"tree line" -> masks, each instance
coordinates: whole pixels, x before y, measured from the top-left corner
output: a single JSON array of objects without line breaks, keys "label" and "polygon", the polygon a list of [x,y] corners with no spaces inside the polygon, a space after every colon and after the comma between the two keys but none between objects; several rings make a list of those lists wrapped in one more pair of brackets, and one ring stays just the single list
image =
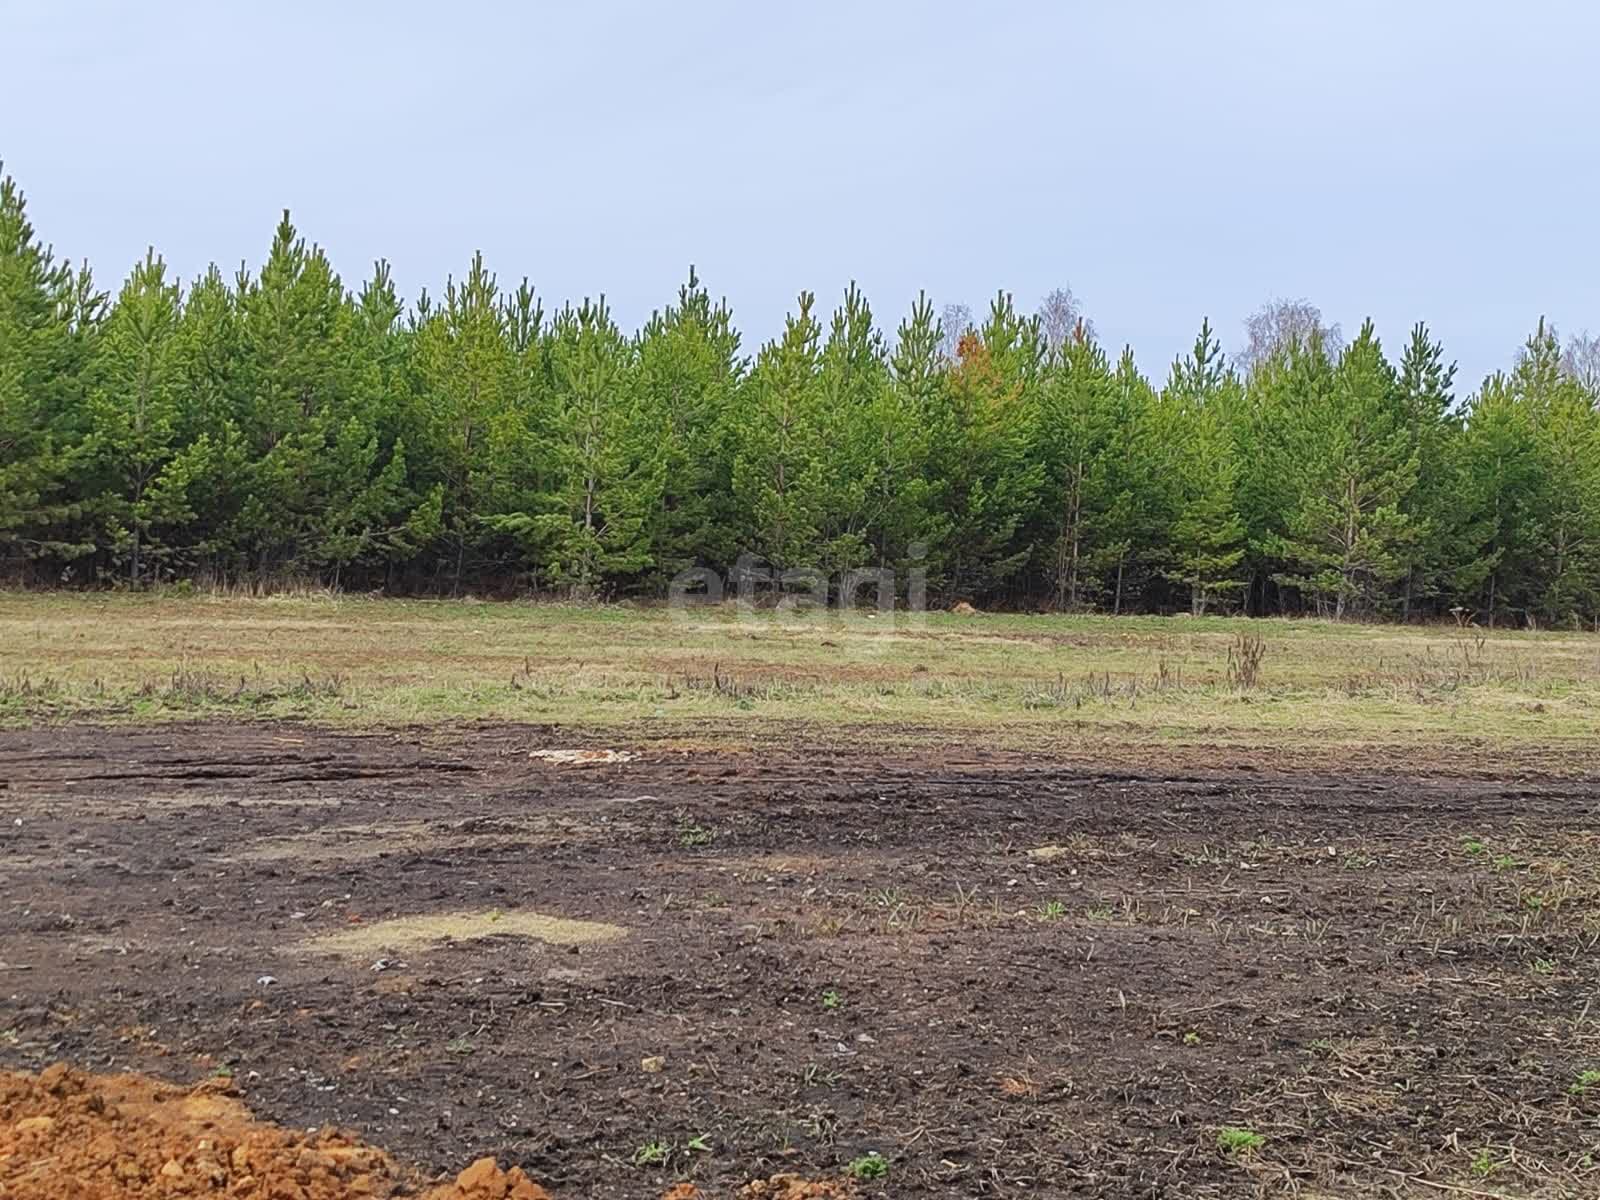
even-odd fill
[{"label": "tree line", "polygon": [[15,182],[0,180],[0,568],[14,581],[141,587],[193,578],[258,583],[313,579],[330,586],[428,595],[474,590],[656,597],[687,567],[727,571],[746,553],[778,568],[920,567],[936,601],[1061,610],[1299,613],[1408,619],[1470,613],[1484,622],[1593,625],[1600,606],[1600,339],[1561,339],[1541,320],[1511,368],[1457,400],[1454,365],[1421,323],[1394,355],[1367,322],[1348,342],[1305,303],[1268,305],[1249,322],[1247,348],[1230,358],[1208,322],[1159,382],[1099,341],[1068,292],[1053,293],[1040,313],[1024,314],[1002,293],[981,317],[919,299],[890,335],[853,285],[830,313],[804,292],[775,339],[748,353],[728,309],[694,276],[635,333],[620,329],[602,298],[547,313],[527,281],[506,288],[478,256],[438,294],[403,303],[383,262],[354,290],[284,216],[261,267],[227,276],[215,266],[185,287],[152,250],[111,296],[37,237]]}]

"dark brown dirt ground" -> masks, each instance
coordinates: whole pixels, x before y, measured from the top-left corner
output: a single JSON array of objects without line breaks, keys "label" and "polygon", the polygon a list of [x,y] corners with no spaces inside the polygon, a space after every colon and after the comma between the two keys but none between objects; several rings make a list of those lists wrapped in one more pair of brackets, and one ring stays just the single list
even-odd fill
[{"label": "dark brown dirt ground", "polygon": [[[254,1113],[292,1128],[341,1125],[401,1159],[445,1175],[491,1154],[567,1199],[656,1196],[680,1180],[723,1192],[783,1170],[831,1177],[873,1150],[890,1164],[863,1196],[1594,1196],[1599,1188],[1600,1060],[1600,1005],[1593,1005],[1600,940],[1600,781],[1572,770],[1544,775],[1536,754],[1512,763],[1424,760],[1301,770],[1267,755],[1202,768],[1158,753],[1096,764],[923,745],[913,752],[794,746],[738,754],[632,740],[638,762],[572,769],[528,760],[530,748],[606,743],[541,728],[496,727],[357,735],[284,725],[76,728],[0,733],[0,1067],[142,1071],[180,1084],[228,1073]],[[404,944],[384,920],[444,913],[474,940]],[[529,913],[622,928],[613,940],[529,938]],[[1224,1126],[1258,1132],[1260,1148],[1229,1154],[1218,1146]]]}]

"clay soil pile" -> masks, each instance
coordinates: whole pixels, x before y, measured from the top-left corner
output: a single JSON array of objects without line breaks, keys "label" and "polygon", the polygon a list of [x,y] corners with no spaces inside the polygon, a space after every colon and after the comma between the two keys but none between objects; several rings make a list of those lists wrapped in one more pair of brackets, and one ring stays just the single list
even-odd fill
[{"label": "clay soil pile", "polygon": [[38,1074],[0,1073],[0,1197],[13,1200],[71,1197],[75,1200],[126,1200],[131,1197],[225,1196],[245,1200],[372,1200],[420,1196],[427,1200],[549,1200],[548,1193],[517,1170],[503,1172],[492,1159],[480,1159],[449,1184],[431,1187],[379,1151],[333,1129],[301,1134],[254,1120],[225,1081],[212,1081],[184,1091],[138,1075],[94,1076],[55,1065]]},{"label": "clay soil pile", "polygon": [[[502,1170],[493,1158],[480,1158],[451,1181],[432,1184],[377,1149],[333,1128],[300,1133],[255,1120],[224,1080],[213,1080],[185,1090],[136,1074],[92,1075],[57,1064],[38,1075],[0,1071],[0,1200],[128,1200],[135,1197],[225,1197],[242,1200],[551,1200],[549,1193],[518,1169]],[[855,1193],[848,1183],[779,1176],[742,1187],[739,1200],[849,1200]],[[692,1184],[681,1184],[666,1192],[662,1200],[711,1200]]]}]

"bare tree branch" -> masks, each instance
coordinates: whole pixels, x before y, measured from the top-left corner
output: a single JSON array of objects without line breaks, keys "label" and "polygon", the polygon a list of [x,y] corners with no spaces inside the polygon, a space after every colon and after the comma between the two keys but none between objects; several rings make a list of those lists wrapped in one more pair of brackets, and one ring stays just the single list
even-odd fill
[{"label": "bare tree branch", "polygon": [[969,305],[962,303],[949,303],[942,308],[941,325],[942,336],[941,347],[946,358],[952,361],[956,359],[961,339],[969,331],[975,328],[972,311]]},{"label": "bare tree branch", "polygon": [[1600,334],[1590,334],[1586,329],[1569,338],[1562,358],[1562,369],[1570,377],[1576,380],[1593,397],[1600,401]]},{"label": "bare tree branch", "polygon": [[1303,298],[1294,300],[1276,298],[1266,303],[1246,320],[1247,344],[1235,357],[1246,371],[1253,369],[1283,346],[1308,340],[1314,332],[1320,332],[1331,355],[1342,347],[1342,336],[1339,325],[1325,325],[1320,309]]},{"label": "bare tree branch", "polygon": [[1069,287],[1059,287],[1048,293],[1041,302],[1037,313],[1050,353],[1055,354],[1077,332],[1081,323],[1083,337],[1092,338],[1094,334],[1093,325],[1084,314],[1082,306]]}]

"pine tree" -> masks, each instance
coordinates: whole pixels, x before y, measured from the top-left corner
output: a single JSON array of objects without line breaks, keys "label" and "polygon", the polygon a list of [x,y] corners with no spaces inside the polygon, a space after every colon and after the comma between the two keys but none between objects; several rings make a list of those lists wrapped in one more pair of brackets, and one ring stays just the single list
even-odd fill
[{"label": "pine tree", "polygon": [[1043,359],[1043,341],[1036,322],[1017,317],[1006,295],[994,302],[982,332],[963,335],[947,375],[942,409],[931,420],[930,473],[939,485],[939,503],[949,527],[928,556],[929,579],[951,600],[982,599],[1013,585],[1034,550],[1025,526],[1036,508],[1044,477],[1044,466],[1030,455]]},{"label": "pine tree", "polygon": [[423,305],[414,337],[414,363],[418,392],[410,446],[420,468],[417,489],[426,495],[438,488],[439,525],[446,552],[439,565],[458,592],[471,554],[489,552],[494,534],[508,538],[518,564],[532,570],[531,579],[537,586],[539,565],[549,559],[549,523],[539,519],[557,508],[549,473],[547,377],[541,340],[533,334],[543,319],[528,297],[528,310],[518,319],[518,304],[507,307],[480,254],[475,255],[465,279],[448,281],[442,306]]},{"label": "pine tree", "polygon": [[1554,330],[1542,320],[1528,340],[1509,381],[1515,401],[1524,406],[1532,426],[1539,467],[1539,486],[1535,498],[1538,538],[1541,545],[1540,568],[1532,580],[1538,591],[1528,602],[1545,622],[1579,618],[1580,613],[1594,613],[1600,590],[1600,417],[1582,383],[1563,368],[1561,344]]},{"label": "pine tree", "polygon": [[230,379],[233,412],[250,457],[235,535],[244,568],[261,577],[312,570],[327,498],[319,476],[328,443],[338,444],[338,417],[350,387],[352,312],[343,288],[323,251],[300,238],[286,211],[276,230],[266,263],[256,279],[242,272],[236,285],[236,357]]},{"label": "pine tree", "polygon": [[13,556],[28,559],[48,556],[66,562],[92,551],[94,543],[78,525],[83,505],[66,486],[81,457],[86,377],[105,310],[106,298],[95,290],[88,266],[76,271],[38,240],[27,215],[24,197],[12,178],[0,173],[0,546]]},{"label": "pine tree", "polygon": [[1096,522],[1095,537],[1101,544],[1092,560],[1100,575],[1102,594],[1110,593],[1112,614],[1120,614],[1130,599],[1138,597],[1156,576],[1167,552],[1162,535],[1174,521],[1171,479],[1175,464],[1175,448],[1163,439],[1157,393],[1136,364],[1131,346],[1125,346],[1113,376],[1111,430],[1103,479],[1107,501]]},{"label": "pine tree", "polygon": [[156,575],[173,550],[167,536],[194,517],[188,494],[193,477],[203,466],[203,454],[189,454],[184,443],[178,332],[181,312],[181,288],[167,277],[166,265],[151,249],[129,275],[104,327],[89,402],[91,430],[84,445],[88,477],[84,483],[97,524],[102,525],[113,555],[125,565],[129,584],[138,588],[148,572]]},{"label": "pine tree", "polygon": [[188,290],[174,337],[174,363],[178,374],[179,426],[178,440],[192,469],[185,494],[194,515],[188,526],[183,546],[172,546],[173,556],[193,560],[202,571],[223,575],[244,557],[241,517],[249,492],[251,454],[233,403],[239,354],[236,296],[214,264]]},{"label": "pine tree", "polygon": [[1171,477],[1175,481],[1174,519],[1170,534],[1172,563],[1166,577],[1188,589],[1191,615],[1202,617],[1213,603],[1239,593],[1245,585],[1241,566],[1245,551],[1245,527],[1237,512],[1236,494],[1240,472],[1231,421],[1240,404],[1240,387],[1207,320],[1203,323],[1191,355],[1175,360],[1161,401],[1166,417],[1158,442],[1175,447]]},{"label": "pine tree", "polygon": [[874,448],[875,516],[873,523],[877,564],[898,571],[925,557],[931,544],[943,536],[949,526],[937,508],[937,484],[928,477],[933,420],[946,403],[942,333],[931,302],[925,294],[920,294],[909,315],[900,324],[888,363],[888,378],[878,390],[868,420]]},{"label": "pine tree", "polygon": [[1291,516],[1305,508],[1307,493],[1327,453],[1322,443],[1333,405],[1334,369],[1321,334],[1314,330],[1304,339],[1290,338],[1253,365],[1246,379],[1243,398],[1232,421],[1239,473],[1235,494],[1237,511],[1245,529],[1247,594],[1252,612],[1286,608],[1282,579],[1294,576],[1289,544]]},{"label": "pine tree", "polygon": [[1395,376],[1369,319],[1339,360],[1329,407],[1309,413],[1308,484],[1289,516],[1279,550],[1291,566],[1277,578],[1330,606],[1336,620],[1353,610],[1373,611],[1385,597],[1387,587],[1407,573],[1416,528],[1406,506],[1417,479],[1417,458],[1399,407]]},{"label": "pine tree", "polygon": [[819,450],[805,479],[818,524],[818,566],[832,577],[860,566],[869,558],[879,512],[880,487],[878,473],[887,443],[883,399],[889,388],[887,351],[867,300],[852,282],[834,316],[818,362],[816,406],[810,417]]},{"label": "pine tree", "polygon": [[1444,365],[1442,345],[1431,339],[1425,325],[1419,322],[1413,329],[1400,365],[1397,383],[1399,405],[1407,435],[1407,443],[1417,462],[1417,482],[1402,508],[1412,524],[1413,537],[1406,545],[1400,617],[1408,621],[1417,602],[1437,596],[1446,574],[1451,509],[1454,504],[1450,466],[1450,443],[1460,426],[1453,413],[1454,400],[1452,390],[1456,365]]},{"label": "pine tree", "polygon": [[564,310],[556,317],[548,348],[552,378],[553,430],[550,464],[557,488],[558,508],[546,518],[550,533],[549,578],[587,596],[606,584],[627,583],[644,572],[651,564],[650,519],[659,511],[664,483],[664,428],[655,411],[640,398],[635,349],[615,326],[603,299]]},{"label": "pine tree", "polygon": [[1220,342],[1210,324],[1209,318],[1205,318],[1189,356],[1179,356],[1172,365],[1166,390],[1169,397],[1195,409],[1219,402],[1226,385],[1235,379]]},{"label": "pine tree", "polygon": [[330,573],[331,582],[337,587],[347,571],[364,566],[391,565],[411,556],[438,536],[443,492],[438,485],[418,495],[411,484],[405,437],[406,418],[414,405],[401,330],[402,307],[393,285],[388,264],[381,260],[348,311],[343,334],[347,357],[337,387],[308,432],[318,439],[311,486],[320,503],[320,517],[307,531],[306,560]]},{"label": "pine tree", "polygon": [[1475,605],[1492,627],[1505,609],[1526,609],[1535,592],[1525,583],[1539,567],[1539,532],[1536,499],[1541,483],[1538,449],[1528,406],[1519,402],[1506,376],[1500,373],[1489,377],[1467,403],[1463,431],[1454,443],[1453,474],[1456,505],[1451,539],[1454,545],[1452,581],[1458,594]]},{"label": "pine tree", "polygon": [[800,294],[797,312],[788,316],[782,337],[764,346],[732,412],[734,454],[732,480],[735,497],[749,524],[750,549],[780,568],[815,567],[819,555],[821,514],[816,508],[816,459],[826,448],[819,443],[815,415],[820,403],[820,328],[812,312],[814,297],[810,292]]},{"label": "pine tree", "polygon": [[1053,607],[1071,611],[1087,603],[1099,589],[1093,581],[1100,559],[1125,552],[1126,545],[1101,529],[1116,484],[1112,478],[1111,445],[1116,436],[1115,381],[1103,348],[1079,332],[1061,348],[1059,364],[1043,387],[1032,431],[1032,455],[1045,472],[1040,492],[1041,508],[1036,541],[1043,549],[1043,567],[1051,587]]},{"label": "pine tree", "polygon": [[653,315],[637,338],[638,386],[642,404],[661,431],[663,454],[660,506],[650,525],[651,557],[659,583],[690,567],[729,565],[740,551],[738,525],[732,506],[732,452],[727,438],[729,407],[742,382],[746,365],[739,355],[740,341],[726,303],[714,304],[692,268],[687,282],[680,290],[677,303]]}]

